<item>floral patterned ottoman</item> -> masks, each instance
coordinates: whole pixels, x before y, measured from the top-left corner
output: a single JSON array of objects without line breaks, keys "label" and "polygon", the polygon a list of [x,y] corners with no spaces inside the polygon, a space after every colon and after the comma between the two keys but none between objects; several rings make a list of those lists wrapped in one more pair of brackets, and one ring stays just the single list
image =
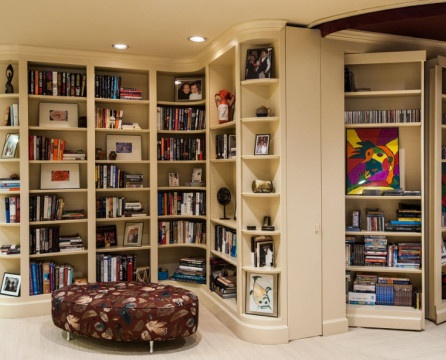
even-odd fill
[{"label": "floral patterned ottoman", "polygon": [[196,332],[198,325],[199,302],[197,297],[194,293],[179,287],[154,283],[132,282],[108,282],[82,285],[70,285],[57,290],[52,293],[52,318],[55,325],[67,332],[67,340],[71,333],[94,338],[121,341],[150,341],[150,352],[153,352],[153,341],[174,339],[189,336]]}]

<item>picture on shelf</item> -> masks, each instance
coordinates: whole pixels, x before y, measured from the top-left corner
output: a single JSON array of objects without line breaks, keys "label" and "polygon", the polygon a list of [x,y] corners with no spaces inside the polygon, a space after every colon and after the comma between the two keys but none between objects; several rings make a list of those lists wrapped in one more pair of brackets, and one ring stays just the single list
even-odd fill
[{"label": "picture on shelf", "polygon": [[270,134],[257,134],[255,140],[255,144],[254,155],[268,155],[269,153],[270,138]]},{"label": "picture on shelf", "polygon": [[48,103],[39,103],[39,126],[64,127],[78,127],[78,104]]},{"label": "picture on shelf", "polygon": [[125,224],[125,228],[123,245],[126,246],[130,247],[135,246],[141,246],[142,242],[143,228],[144,223],[143,222],[131,223],[129,222]]},{"label": "picture on shelf", "polygon": [[5,272],[3,276],[3,279],[0,294],[5,295],[18,297],[20,294],[21,280],[21,276],[17,274],[14,274]]},{"label": "picture on shelf", "polygon": [[278,283],[277,285],[278,278],[277,274],[269,274],[247,273],[245,311],[248,314],[269,316],[274,317],[278,317],[278,302],[277,293]]},{"label": "picture on shelf", "polygon": [[4,145],[2,153],[2,158],[5,159],[11,158],[15,158],[19,144],[19,134],[8,133],[6,136]]},{"label": "picture on shelf", "polygon": [[194,168],[192,172],[192,182],[201,182],[202,180],[202,169],[200,168]]},{"label": "picture on shelf", "polygon": [[56,163],[52,164],[41,164],[41,178],[40,189],[76,189],[80,188],[80,175],[79,164],[65,164]]},{"label": "picture on shelf", "polygon": [[169,173],[169,186],[172,187],[178,187],[179,185],[179,174],[177,173]]},{"label": "picture on shelf", "polygon": [[177,78],[174,83],[175,85],[175,101],[198,101],[203,99],[204,87],[204,78]]},{"label": "picture on shelf", "polygon": [[245,72],[245,80],[252,79],[271,78],[272,62],[272,56],[273,48],[269,47],[262,48],[248,49],[247,54]]},{"label": "picture on shelf", "polygon": [[347,129],[346,138],[346,194],[355,195],[361,195],[365,189],[387,190],[400,189],[399,142],[398,128],[355,128],[353,129]]},{"label": "picture on shelf", "polygon": [[117,244],[116,225],[106,225],[102,226],[97,226],[96,229],[96,248],[102,248],[106,247],[117,246]]},{"label": "picture on shelf", "polygon": [[107,135],[107,153],[116,152],[116,160],[120,160],[141,161],[141,136],[133,135]]}]

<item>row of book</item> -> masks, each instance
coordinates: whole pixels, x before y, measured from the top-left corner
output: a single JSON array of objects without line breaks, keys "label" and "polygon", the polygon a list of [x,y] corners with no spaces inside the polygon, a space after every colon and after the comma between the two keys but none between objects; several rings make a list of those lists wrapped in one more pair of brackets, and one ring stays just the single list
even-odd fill
[{"label": "row of book", "polygon": [[344,118],[345,124],[365,124],[388,123],[409,123],[420,122],[420,109],[395,109],[391,110],[352,110],[344,112]]},{"label": "row of book", "polygon": [[100,254],[96,254],[96,281],[99,282],[122,281],[136,281],[136,255],[122,255]]},{"label": "row of book", "polygon": [[215,240],[214,249],[224,254],[227,254],[234,258],[237,257],[237,235],[236,230],[219,225],[215,225]]},{"label": "row of book", "polygon": [[219,159],[225,159],[234,158],[236,155],[236,135],[232,134],[220,134],[216,136],[216,158]]},{"label": "row of book", "polygon": [[134,88],[126,88],[121,86],[121,77],[116,75],[103,75],[95,74],[95,97],[98,98],[123,99],[128,100],[142,100],[142,90]]},{"label": "row of book", "polygon": [[19,121],[19,109],[18,104],[12,104],[8,106],[7,105],[4,119],[3,126],[19,126],[20,122]]},{"label": "row of book", "polygon": [[396,244],[388,244],[388,239],[384,236],[364,236],[364,242],[359,241],[356,237],[347,235],[345,247],[345,258],[346,266],[377,266],[420,269],[422,265],[422,246],[420,242],[400,242]]},{"label": "row of book", "polygon": [[158,191],[158,216],[173,215],[179,215],[202,216],[206,216],[206,192],[202,191]]},{"label": "row of book", "polygon": [[54,71],[28,70],[28,94],[39,95],[65,96],[86,97],[86,73],[81,73]]},{"label": "row of book", "polygon": [[178,160],[206,160],[206,150],[205,138],[178,138],[168,137],[170,138],[160,137],[157,142],[157,160],[163,161],[164,160],[171,160],[169,161]]},{"label": "row of book", "polygon": [[210,290],[214,292],[223,298],[237,298],[237,276],[236,267],[222,259],[217,257],[211,257],[210,260],[210,283],[209,281]]},{"label": "row of book", "polygon": [[131,174],[125,171],[123,171],[116,165],[99,164],[95,166],[95,182],[96,188],[142,188],[144,183],[144,178],[143,174]]},{"label": "row of book", "polygon": [[63,160],[66,143],[65,139],[55,138],[49,138],[45,136],[37,135],[29,135],[29,160]]},{"label": "row of book", "polygon": [[52,261],[30,261],[30,295],[48,294],[58,289],[73,284],[73,272],[74,270],[72,266],[68,264],[58,264]]},{"label": "row of book", "polygon": [[122,124],[123,114],[123,110],[119,110],[104,108],[97,107],[95,110],[95,128],[103,128],[107,129],[114,128],[118,129],[120,128],[119,124],[123,125]]},{"label": "row of book", "polygon": [[175,244],[206,244],[206,226],[205,222],[201,221],[176,220],[172,221],[159,221],[158,225],[159,229],[158,234],[158,242],[160,245]]},{"label": "row of book", "polygon": [[29,240],[30,250],[30,254],[38,254],[60,252],[68,252],[84,250],[83,240],[78,233],[73,234],[61,235],[59,226],[47,226],[45,227],[34,227],[30,229]]},{"label": "row of book", "polygon": [[206,259],[199,257],[186,257],[180,259],[178,268],[175,271],[172,277],[173,280],[187,282],[197,283],[202,284],[206,284]]},{"label": "row of book", "polygon": [[206,128],[206,112],[204,107],[183,107],[159,106],[157,109],[157,130],[202,130]]},{"label": "row of book", "polygon": [[64,199],[56,194],[49,194],[45,195],[33,195],[29,197],[29,213],[30,221],[48,221],[61,220],[64,206]]},{"label": "row of book", "polygon": [[138,206],[132,206],[136,202],[130,201],[126,201],[124,197],[119,197],[115,196],[111,197],[106,196],[97,198],[96,203],[96,218],[109,218],[130,217],[134,217],[147,216],[147,213],[144,207],[138,201]]},{"label": "row of book", "polygon": [[7,196],[9,197],[5,197],[5,222],[8,223],[20,223],[20,196]]}]

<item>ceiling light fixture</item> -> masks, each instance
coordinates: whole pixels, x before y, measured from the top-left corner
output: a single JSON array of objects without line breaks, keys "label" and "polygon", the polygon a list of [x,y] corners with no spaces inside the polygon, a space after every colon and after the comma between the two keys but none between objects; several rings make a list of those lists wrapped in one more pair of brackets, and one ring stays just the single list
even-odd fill
[{"label": "ceiling light fixture", "polygon": [[190,36],[189,39],[190,41],[199,43],[207,41],[206,40],[206,38],[201,36]]},{"label": "ceiling light fixture", "polygon": [[119,44],[113,44],[112,47],[119,50],[124,50],[129,48],[130,47],[126,44],[121,44],[117,43]]}]

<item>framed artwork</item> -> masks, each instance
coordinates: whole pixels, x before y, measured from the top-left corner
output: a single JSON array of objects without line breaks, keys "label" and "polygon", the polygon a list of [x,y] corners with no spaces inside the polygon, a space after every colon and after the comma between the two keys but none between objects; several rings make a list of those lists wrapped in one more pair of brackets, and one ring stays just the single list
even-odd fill
[{"label": "framed artwork", "polygon": [[265,47],[263,48],[256,48],[247,50],[247,54],[245,70],[245,80],[252,79],[271,78],[272,63],[272,59],[273,47]]},{"label": "framed artwork", "polygon": [[39,126],[64,127],[78,127],[78,104],[48,103],[39,103]]},{"label": "framed artwork", "polygon": [[247,314],[260,315],[274,317],[278,317],[278,294],[277,290],[278,286],[278,274],[256,273],[251,273],[247,272],[245,311]]},{"label": "framed artwork", "polygon": [[41,173],[40,189],[76,189],[80,188],[80,171],[79,164],[52,163],[46,164],[41,164]]},{"label": "framed artwork", "polygon": [[5,141],[2,153],[2,158],[5,159],[11,158],[15,158],[19,144],[19,134],[8,133],[7,135],[6,133]]},{"label": "framed artwork", "polygon": [[142,242],[143,226],[144,222],[129,222],[125,224],[125,228],[123,245],[126,246],[130,247],[141,246]]},{"label": "framed artwork", "polygon": [[17,274],[14,274],[5,272],[3,278],[2,284],[0,292],[1,294],[6,295],[18,297],[20,294],[21,280],[21,276]]},{"label": "framed artwork", "polygon": [[168,176],[169,183],[169,187],[178,187],[179,185],[179,174],[177,173],[169,173]]},{"label": "framed artwork", "polygon": [[109,225],[97,226],[96,229],[96,247],[99,248],[110,247],[117,246],[117,235],[116,226],[114,223],[113,225]]},{"label": "framed artwork", "polygon": [[204,89],[204,80],[201,76],[196,78],[179,78],[175,79],[175,101],[198,101],[203,99]]},{"label": "framed artwork", "polygon": [[107,154],[113,151],[116,153],[116,160],[120,160],[141,161],[141,136],[135,135],[107,135]]},{"label": "framed artwork", "polygon": [[399,139],[398,128],[353,128],[346,131],[346,194],[353,195],[361,195],[364,189],[376,189],[385,190],[400,189],[399,144]]},{"label": "framed artwork", "polygon": [[268,155],[269,153],[270,139],[270,134],[257,134],[255,140],[254,156],[255,155]]}]

